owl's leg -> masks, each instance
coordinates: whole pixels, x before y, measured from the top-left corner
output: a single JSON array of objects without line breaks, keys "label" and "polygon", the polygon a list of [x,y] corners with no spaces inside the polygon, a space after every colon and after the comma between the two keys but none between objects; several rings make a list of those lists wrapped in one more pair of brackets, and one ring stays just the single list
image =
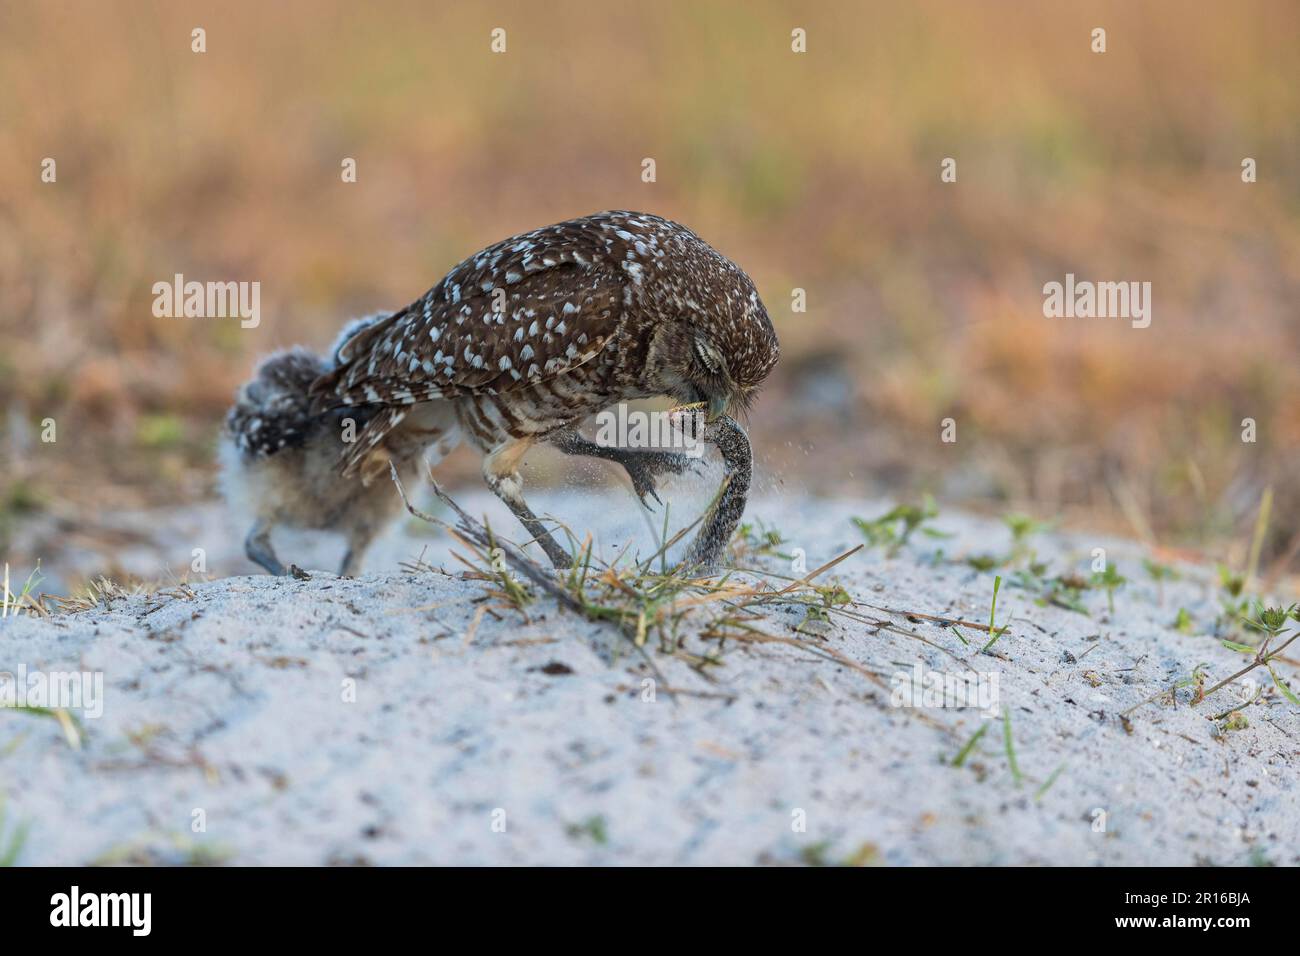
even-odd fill
[{"label": "owl's leg", "polygon": [[258,519],[249,533],[245,541],[245,551],[250,560],[262,567],[270,574],[283,577],[288,571],[279,561],[275,554],[270,540],[271,524],[264,519]]},{"label": "owl's leg", "polygon": [[642,504],[650,508],[645,496],[650,495],[658,503],[663,504],[656,491],[655,479],[665,474],[680,475],[690,468],[699,466],[699,459],[682,452],[630,449],[605,446],[591,440],[574,431],[567,431],[552,440],[553,445],[566,454],[598,458],[620,464],[626,471]]},{"label": "owl's leg", "polygon": [[344,555],[339,572],[340,577],[355,577],[360,571],[364,556],[375,535],[374,529],[368,526],[352,529],[347,538],[347,549]]},{"label": "owl's leg", "polygon": [[567,569],[572,565],[572,556],[561,547],[531,509],[527,505],[522,494],[522,480],[518,470],[519,462],[531,445],[531,441],[510,440],[496,448],[485,457],[483,464],[483,474],[488,487],[509,507],[532,537],[541,547],[556,568]]}]

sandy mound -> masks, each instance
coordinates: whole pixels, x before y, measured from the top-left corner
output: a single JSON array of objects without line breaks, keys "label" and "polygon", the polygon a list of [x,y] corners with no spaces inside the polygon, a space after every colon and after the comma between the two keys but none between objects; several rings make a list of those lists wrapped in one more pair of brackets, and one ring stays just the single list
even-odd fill
[{"label": "sandy mound", "polygon": [[[105,860],[306,864],[541,863],[1229,864],[1300,861],[1300,786],[1293,770],[1300,714],[1257,669],[1262,696],[1235,717],[1209,719],[1247,700],[1236,684],[1191,708],[1190,689],[1132,712],[1127,728],[1117,715],[1203,667],[1211,685],[1244,663],[1209,633],[1221,609],[1218,588],[1194,568],[1156,590],[1132,545],[1042,533],[1032,544],[1054,573],[1087,574],[1091,548],[1102,546],[1130,582],[1114,592],[1114,615],[1102,590],[1082,592],[1083,613],[1048,603],[1007,576],[998,598],[998,622],[1010,627],[988,653],[978,653],[988,634],[900,616],[877,608],[988,622],[993,575],[959,559],[1012,546],[1002,524],[945,513],[932,523],[952,537],[917,536],[890,558],[882,546],[859,552],[824,575],[860,603],[822,621],[803,606],[764,606],[757,630],[788,642],[710,641],[700,635],[726,608],[702,608],[674,657],[649,640],[643,655],[611,624],[588,621],[542,597],[524,615],[492,600],[447,557],[448,538],[409,526],[387,541],[370,566],[389,570],[348,581],[317,571],[307,580],[235,576],[41,621],[23,618],[0,623],[5,666],[103,673],[103,714],[67,727],[46,715],[0,710],[0,785],[7,799],[0,851],[27,825],[18,863],[71,865]],[[804,550],[809,570],[864,540],[849,518],[881,513],[882,504],[780,500],[750,506],[788,539],[776,551]],[[599,531],[604,554],[630,540],[648,554],[649,532],[619,494],[547,502]],[[973,707],[895,705],[919,664],[921,676],[973,674],[996,695],[995,718]],[[181,565],[219,518],[187,512],[192,528],[175,536],[170,559]],[[788,576],[791,560],[767,554],[756,565]],[[232,568],[232,551],[212,548],[213,571]],[[1179,608],[1188,610],[1191,634],[1172,627]],[[396,568],[424,549],[425,569]],[[718,658],[702,675],[696,654]]]}]

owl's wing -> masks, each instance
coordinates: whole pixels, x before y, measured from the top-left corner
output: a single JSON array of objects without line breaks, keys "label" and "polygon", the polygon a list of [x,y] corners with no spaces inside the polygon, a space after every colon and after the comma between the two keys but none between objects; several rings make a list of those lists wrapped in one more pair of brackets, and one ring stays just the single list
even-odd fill
[{"label": "owl's wing", "polygon": [[554,378],[594,358],[613,338],[624,301],[624,285],[633,277],[624,269],[626,241],[589,219],[550,226],[497,243],[453,268],[430,292],[401,311],[362,328],[337,349],[338,367],[320,379],[312,391],[327,394],[331,404],[379,403],[398,405],[481,392],[497,393]]}]

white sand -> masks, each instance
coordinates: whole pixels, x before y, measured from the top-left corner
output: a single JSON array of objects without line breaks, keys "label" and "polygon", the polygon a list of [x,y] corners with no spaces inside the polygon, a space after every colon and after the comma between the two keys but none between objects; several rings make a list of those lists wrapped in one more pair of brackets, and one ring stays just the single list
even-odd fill
[{"label": "white sand", "polygon": [[[448,539],[403,528],[377,548],[365,577],[346,581],[320,571],[309,582],[240,575],[194,586],[194,599],[137,597],[47,623],[25,619],[0,623],[0,666],[103,672],[106,702],[76,751],[51,719],[0,710],[0,788],[7,797],[7,826],[31,824],[20,864],[79,864],[102,859],[167,862],[215,859],[244,864],[600,863],[729,864],[865,861],[893,864],[1224,864],[1300,862],[1300,786],[1293,768],[1300,746],[1300,714],[1273,690],[1244,711],[1249,727],[1222,733],[1209,717],[1241,702],[1239,691],[1227,688],[1196,708],[1155,704],[1136,711],[1128,734],[1115,715],[1204,664],[1215,681],[1243,662],[1208,633],[1219,606],[1211,586],[1188,579],[1166,585],[1164,607],[1140,567],[1140,550],[1120,543],[1050,535],[1037,544],[1062,569],[1085,572],[1089,548],[1102,544],[1132,583],[1118,592],[1113,622],[1100,591],[1085,596],[1092,616],[1037,606],[1025,591],[1003,586],[998,615],[1012,630],[983,656],[941,627],[897,619],[914,637],[854,624],[826,631],[825,643],[886,678],[914,667],[997,674],[1023,782],[1016,784],[1005,753],[1002,721],[994,719],[961,768],[947,763],[985,721],[975,709],[901,709],[861,674],[793,647],[728,646],[714,685],[677,660],[651,655],[671,686],[723,697],[641,693],[651,670],[614,631],[540,604],[531,623],[485,615],[467,640],[482,585],[439,573],[406,573],[397,564],[427,547],[426,561],[445,561]],[[998,523],[947,513],[936,524],[958,536],[942,541],[920,538],[894,559],[863,551],[832,572],[859,601],[986,622],[993,576],[936,556],[1005,549],[1009,537]],[[847,518],[879,514],[886,505],[767,498],[749,510],[780,528],[813,566],[862,540]],[[141,573],[186,569],[192,547],[205,547],[210,574],[246,573],[232,529],[214,508],[160,518],[166,548],[120,556]],[[538,498],[610,548],[648,532],[623,492]],[[332,566],[339,549],[279,542],[282,560]],[[479,495],[461,502],[516,537],[508,517]],[[791,609],[765,623],[771,633],[791,636],[802,615]],[[1199,632],[1186,636],[1168,627],[1180,605],[1193,613]],[[192,832],[195,810],[205,812],[206,831]],[[1061,764],[1065,767],[1039,800],[1035,794]],[[347,680],[355,681],[355,703],[342,700]]]}]

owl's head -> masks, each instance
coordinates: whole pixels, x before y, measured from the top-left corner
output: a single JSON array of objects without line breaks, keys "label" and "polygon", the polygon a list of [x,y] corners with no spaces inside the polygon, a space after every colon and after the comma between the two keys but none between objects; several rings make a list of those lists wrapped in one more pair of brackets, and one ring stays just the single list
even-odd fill
[{"label": "owl's head", "polygon": [[759,388],[779,359],[779,344],[771,321],[749,278],[737,270],[743,281],[730,282],[721,295],[714,296],[700,313],[693,310],[676,322],[667,323],[651,351],[652,374],[663,384],[665,392],[682,403],[702,402],[707,406],[709,420],[748,409]]}]

